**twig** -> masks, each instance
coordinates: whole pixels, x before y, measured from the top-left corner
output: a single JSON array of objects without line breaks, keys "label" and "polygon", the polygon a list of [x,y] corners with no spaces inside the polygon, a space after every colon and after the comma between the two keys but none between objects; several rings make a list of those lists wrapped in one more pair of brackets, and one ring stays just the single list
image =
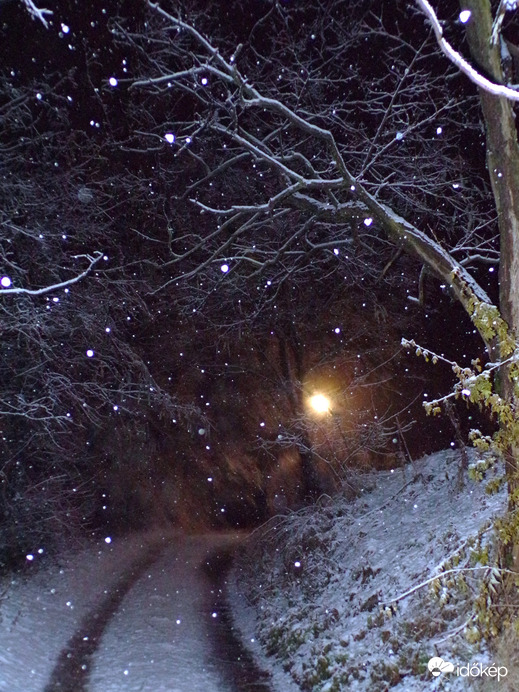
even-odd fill
[{"label": "twig", "polygon": [[32,17],[41,21],[45,28],[49,27],[47,20],[44,15],[52,15],[54,11],[47,9],[39,8],[34,4],[33,0],[22,0],[23,3]]},{"label": "twig", "polygon": [[397,597],[387,602],[389,604],[396,603],[431,583],[450,574],[457,573],[482,570],[493,571],[505,574],[518,575],[518,573],[511,570],[493,567],[486,565],[488,566],[482,566],[459,568],[453,568],[440,573],[428,579],[413,587]]},{"label": "twig", "polygon": [[445,636],[440,639],[437,639],[432,642],[433,646],[439,644],[452,638],[458,634],[464,629],[468,626],[468,624],[476,618],[476,614],[472,614],[464,623],[455,629],[450,632]]}]

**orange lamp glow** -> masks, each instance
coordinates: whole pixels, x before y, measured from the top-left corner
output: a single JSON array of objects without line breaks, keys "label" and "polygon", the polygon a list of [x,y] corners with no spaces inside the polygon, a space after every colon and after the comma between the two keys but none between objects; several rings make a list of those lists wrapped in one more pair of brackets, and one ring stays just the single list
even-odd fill
[{"label": "orange lamp glow", "polygon": [[325,395],[321,394],[316,394],[309,398],[309,403],[314,412],[318,414],[324,414],[330,411],[331,402]]}]

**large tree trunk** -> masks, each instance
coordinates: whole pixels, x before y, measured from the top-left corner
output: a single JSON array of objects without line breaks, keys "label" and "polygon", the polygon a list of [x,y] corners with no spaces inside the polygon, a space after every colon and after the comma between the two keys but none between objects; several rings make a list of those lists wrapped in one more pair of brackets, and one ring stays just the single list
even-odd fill
[{"label": "large tree trunk", "polygon": [[[500,265],[499,270],[501,315],[508,325],[513,335],[519,334],[519,149],[515,116],[512,103],[506,99],[481,90],[480,97],[486,131],[487,164],[497,212],[500,236]],[[504,83],[500,45],[492,45],[491,36],[493,19],[489,0],[463,0],[463,9],[471,10],[471,18],[466,30],[473,59],[478,70],[497,83]],[[519,506],[519,484],[518,480],[519,448],[511,438],[506,453],[510,511],[515,512]],[[508,368],[502,368],[499,384],[500,393],[514,408],[519,399],[516,382],[509,375]],[[515,530],[506,558],[509,566],[519,571],[519,531]]]},{"label": "large tree trunk", "polygon": [[[500,281],[500,313],[514,333],[519,334],[519,149],[513,104],[505,98],[495,96],[481,89],[480,97],[486,130],[487,164],[498,215],[501,248],[499,277]],[[498,83],[504,83],[500,51],[500,47],[491,45],[492,17],[489,0],[463,0],[463,7],[471,10],[472,16],[468,26],[467,34],[472,55],[479,69]]]}]

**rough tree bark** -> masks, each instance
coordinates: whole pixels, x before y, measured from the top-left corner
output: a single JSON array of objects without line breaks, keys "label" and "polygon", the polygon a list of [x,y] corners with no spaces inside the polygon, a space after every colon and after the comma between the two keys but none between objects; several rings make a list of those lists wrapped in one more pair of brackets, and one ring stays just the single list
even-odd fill
[{"label": "rough tree bark", "polygon": [[[497,96],[480,87],[480,98],[486,133],[486,152],[488,172],[497,209],[500,238],[500,254],[499,277],[500,284],[499,303],[500,312],[516,341],[519,333],[519,147],[515,114],[512,102],[506,98]],[[467,28],[467,35],[472,56],[477,68],[498,84],[506,84],[502,63],[501,44],[502,38],[500,32],[493,38],[493,17],[489,0],[464,0],[463,7],[471,11],[471,19]],[[512,514],[517,511],[519,499],[519,441],[511,438],[505,454],[509,487],[509,509]],[[499,383],[502,395],[516,413],[518,397],[517,379],[510,372],[509,366],[500,374]],[[505,559],[515,571],[519,571],[519,534],[516,529],[509,551],[505,551]],[[500,353],[503,360],[507,354]]]},{"label": "rough tree bark", "polygon": [[[519,333],[519,150],[515,115],[512,102],[506,98],[496,96],[480,88],[481,105],[486,131],[486,147],[488,172],[497,209],[501,248],[499,274],[500,284],[500,310],[503,317],[515,334]],[[463,7],[471,10],[471,17],[467,29],[467,35],[472,55],[477,67],[499,84],[505,84],[499,44],[494,45],[491,38],[493,21],[489,0],[464,0]]]}]

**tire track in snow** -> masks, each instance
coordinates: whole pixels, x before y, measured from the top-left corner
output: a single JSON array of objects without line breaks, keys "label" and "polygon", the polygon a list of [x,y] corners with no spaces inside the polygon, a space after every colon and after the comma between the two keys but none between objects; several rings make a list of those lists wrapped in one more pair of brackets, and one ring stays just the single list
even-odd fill
[{"label": "tire track in snow", "polygon": [[213,621],[207,629],[212,635],[212,644],[215,656],[223,663],[222,672],[224,679],[229,686],[230,692],[272,692],[271,678],[270,674],[259,667],[252,655],[243,644],[234,624],[232,613],[228,600],[227,591],[227,578],[237,546],[224,546],[209,555],[208,559],[203,564],[203,570],[212,587],[212,599],[210,611],[218,614],[218,627]]},{"label": "tire track in snow", "polygon": [[128,569],[120,577],[107,595],[99,604],[95,610],[87,614],[78,629],[70,639],[60,654],[44,692],[87,692],[93,657],[101,641],[102,636],[112,617],[118,609],[122,601],[128,592],[139,579],[144,571],[156,561],[164,549],[164,545],[151,547]]}]

